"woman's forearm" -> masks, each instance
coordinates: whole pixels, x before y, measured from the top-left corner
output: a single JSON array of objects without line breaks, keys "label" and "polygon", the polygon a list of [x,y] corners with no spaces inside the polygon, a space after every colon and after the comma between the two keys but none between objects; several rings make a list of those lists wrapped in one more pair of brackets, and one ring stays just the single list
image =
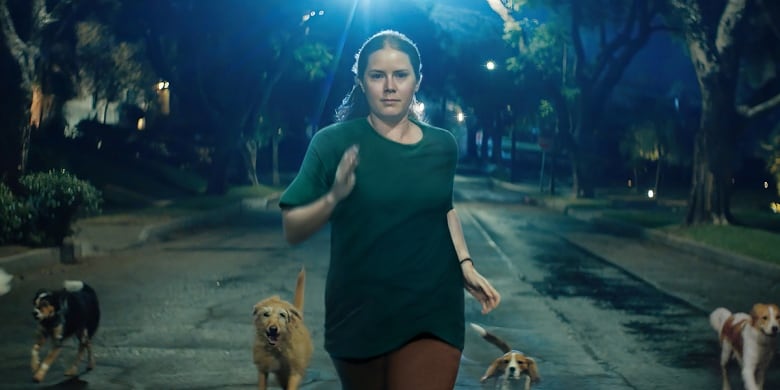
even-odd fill
[{"label": "woman's forearm", "polygon": [[447,213],[447,222],[451,238],[459,260],[470,258],[470,254],[464,236],[461,223],[454,208]]},{"label": "woman's forearm", "polygon": [[322,228],[330,217],[337,203],[336,199],[332,193],[333,192],[329,192],[313,202],[306,205],[284,210],[282,214],[283,228],[285,240],[291,244],[297,244],[302,242]]}]

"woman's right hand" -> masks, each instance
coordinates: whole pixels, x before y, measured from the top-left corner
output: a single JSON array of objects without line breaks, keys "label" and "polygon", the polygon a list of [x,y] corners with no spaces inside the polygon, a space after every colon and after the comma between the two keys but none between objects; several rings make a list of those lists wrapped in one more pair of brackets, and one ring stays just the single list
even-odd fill
[{"label": "woman's right hand", "polygon": [[338,203],[349,195],[353,189],[355,184],[355,169],[358,164],[358,145],[351,145],[343,154],[336,171],[334,182],[331,188],[331,193],[335,202]]}]

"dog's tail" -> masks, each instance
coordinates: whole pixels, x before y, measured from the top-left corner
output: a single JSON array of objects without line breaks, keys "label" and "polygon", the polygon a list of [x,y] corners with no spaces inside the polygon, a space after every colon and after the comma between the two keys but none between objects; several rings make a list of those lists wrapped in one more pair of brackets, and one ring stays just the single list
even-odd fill
[{"label": "dog's tail", "polygon": [[14,276],[7,273],[6,273],[4,269],[0,268],[0,296],[1,296],[7,293],[11,290],[11,282]]},{"label": "dog's tail", "polygon": [[63,286],[67,291],[72,292],[76,292],[82,290],[84,287],[84,283],[83,281],[75,280],[65,280],[63,284]]},{"label": "dog's tail", "polygon": [[298,274],[294,299],[294,306],[300,311],[302,316],[304,304],[305,267],[304,269],[303,265]]},{"label": "dog's tail", "polygon": [[725,308],[721,307],[714,310],[709,316],[709,320],[712,327],[719,335],[723,326],[723,325],[732,314],[730,311]]},{"label": "dog's tail", "polygon": [[489,332],[482,327],[474,323],[470,323],[471,327],[483,338],[490,343],[496,346],[504,353],[511,351],[512,349],[506,342],[495,335]]}]

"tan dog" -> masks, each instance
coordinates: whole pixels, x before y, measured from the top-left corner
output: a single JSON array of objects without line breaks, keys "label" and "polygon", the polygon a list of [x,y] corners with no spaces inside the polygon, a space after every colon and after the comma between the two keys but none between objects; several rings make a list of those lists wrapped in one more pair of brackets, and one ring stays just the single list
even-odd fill
[{"label": "tan dog", "polygon": [[780,331],[780,311],[777,305],[757,303],[753,307],[749,315],[745,313],[732,313],[724,308],[717,308],[709,316],[712,327],[718,332],[721,349],[722,390],[730,390],[730,385],[727,373],[727,365],[732,358],[736,359],[740,366],[743,381],[746,390],[760,390],[764,388],[764,382],[766,371],[773,357],[777,336]]},{"label": "tan dog", "polygon": [[263,390],[267,389],[269,373],[274,373],[282,388],[289,390],[294,390],[298,389],[303,379],[313,351],[313,346],[309,332],[303,322],[305,270],[303,267],[298,275],[293,305],[276,295],[261,301],[254,305],[253,313],[255,330],[255,337],[253,349],[253,359],[258,371],[258,389]]},{"label": "tan dog", "polygon": [[510,380],[519,380],[525,375],[524,389],[529,390],[531,383],[539,381],[541,378],[538,371],[537,365],[534,359],[525,355],[521,352],[513,349],[503,340],[478,325],[471,323],[471,327],[483,338],[490,343],[498,347],[504,354],[494,360],[480,380],[482,384],[491,377],[498,376],[502,377],[501,387],[508,387]]}]

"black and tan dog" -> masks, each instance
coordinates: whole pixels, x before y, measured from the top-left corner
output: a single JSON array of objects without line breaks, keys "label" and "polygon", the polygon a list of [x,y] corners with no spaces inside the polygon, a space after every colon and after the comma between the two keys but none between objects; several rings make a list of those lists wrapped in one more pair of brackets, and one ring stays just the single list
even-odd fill
[{"label": "black and tan dog", "polygon": [[[95,361],[91,346],[91,341],[97,329],[100,317],[100,313],[97,296],[94,290],[82,281],[65,281],[63,289],[54,291],[42,289],[37,292],[33,300],[33,315],[38,322],[37,339],[32,348],[31,367],[33,374],[33,381],[41,383],[52,364],[61,352],[63,341],[72,336],[78,339],[79,345],[76,359],[70,368],[65,372],[65,376],[76,376],[78,372],[78,366],[86,350],[88,357],[88,371],[95,367]],[[52,348],[41,363],[39,352],[48,338],[52,340]]]},{"label": "black and tan dog", "polygon": [[524,389],[529,390],[532,382],[537,382],[541,379],[536,362],[533,358],[527,356],[521,352],[513,349],[503,340],[478,325],[471,323],[471,327],[483,338],[490,343],[498,347],[504,354],[494,360],[480,380],[481,384],[491,377],[495,377],[502,376],[502,382],[500,384],[502,388],[508,387],[510,380],[518,380],[525,377]]},{"label": "black and tan dog", "polygon": [[305,270],[302,268],[298,274],[293,305],[276,295],[256,303],[253,310],[255,333],[253,349],[253,359],[258,371],[258,389],[263,390],[267,389],[269,373],[274,373],[282,388],[288,390],[297,390],[303,379],[313,352],[313,344],[308,330],[303,322]]}]

